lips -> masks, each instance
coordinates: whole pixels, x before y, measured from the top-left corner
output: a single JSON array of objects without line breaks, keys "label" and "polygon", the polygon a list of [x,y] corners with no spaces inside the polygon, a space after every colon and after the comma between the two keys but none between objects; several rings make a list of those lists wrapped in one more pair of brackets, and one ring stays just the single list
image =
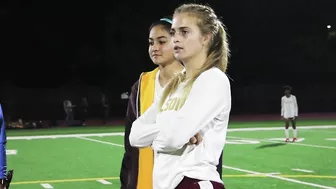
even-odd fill
[{"label": "lips", "polygon": [[182,47],[178,46],[174,46],[174,50],[178,50],[183,49]]}]

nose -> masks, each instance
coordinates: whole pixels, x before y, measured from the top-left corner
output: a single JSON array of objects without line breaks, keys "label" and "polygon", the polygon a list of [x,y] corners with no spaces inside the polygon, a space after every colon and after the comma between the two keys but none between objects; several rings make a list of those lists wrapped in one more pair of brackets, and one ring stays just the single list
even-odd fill
[{"label": "nose", "polygon": [[156,43],[154,43],[152,47],[152,49],[154,52],[159,50],[159,45]]},{"label": "nose", "polygon": [[172,37],[173,39],[172,38],[174,44],[175,43],[181,42],[180,41],[180,37],[177,35],[176,35]]}]

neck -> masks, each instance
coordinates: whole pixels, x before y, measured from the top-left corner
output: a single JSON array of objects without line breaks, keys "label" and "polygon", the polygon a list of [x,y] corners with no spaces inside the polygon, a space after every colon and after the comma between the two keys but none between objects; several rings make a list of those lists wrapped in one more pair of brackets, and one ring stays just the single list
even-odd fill
[{"label": "neck", "polygon": [[159,76],[159,81],[161,86],[165,86],[165,85],[173,76],[182,71],[184,67],[183,67],[179,61],[175,60],[171,63],[166,65],[160,65],[159,68],[160,71]]},{"label": "neck", "polygon": [[207,56],[206,57],[206,53],[199,53],[199,54],[185,61],[183,61],[185,66],[186,74],[186,79],[192,78],[195,74],[197,74],[204,64],[205,64]]}]

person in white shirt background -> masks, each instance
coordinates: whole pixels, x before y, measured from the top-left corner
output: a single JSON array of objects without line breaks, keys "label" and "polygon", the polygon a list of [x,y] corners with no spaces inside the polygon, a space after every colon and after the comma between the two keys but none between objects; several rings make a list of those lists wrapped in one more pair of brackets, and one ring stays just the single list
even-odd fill
[{"label": "person in white shirt background", "polygon": [[[225,28],[211,7],[197,4],[185,4],[175,9],[171,33],[174,46],[174,54],[177,59],[183,62],[186,71],[177,75],[166,86],[159,101],[155,101],[149,109],[133,123],[129,139],[132,146],[140,148],[151,145],[155,154],[153,176],[153,189],[202,189],[207,188],[224,189],[224,184],[216,170],[218,161],[225,144],[231,106],[231,92],[229,80],[225,73],[227,69],[229,50]],[[202,140],[192,145],[188,144],[190,139],[198,133],[200,133]]]},{"label": "person in white shirt background", "polygon": [[295,142],[297,139],[296,119],[298,116],[298,106],[296,96],[295,97],[292,93],[291,95],[292,88],[289,86],[285,86],[284,89],[285,89],[284,94],[285,94],[281,99],[281,116],[284,121],[285,119],[285,130],[286,140],[284,141],[288,142],[289,140],[289,126],[290,122],[291,122],[293,130],[293,138],[292,142]]}]

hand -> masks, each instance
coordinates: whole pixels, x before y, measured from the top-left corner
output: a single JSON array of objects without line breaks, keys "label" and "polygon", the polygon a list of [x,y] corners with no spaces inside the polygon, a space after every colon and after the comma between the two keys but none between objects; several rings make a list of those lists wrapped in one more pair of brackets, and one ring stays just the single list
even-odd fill
[{"label": "hand", "polygon": [[201,133],[197,133],[196,135],[191,138],[190,139],[188,143],[189,145],[194,144],[198,145],[199,144],[201,143],[203,139],[201,135],[199,134]]}]

